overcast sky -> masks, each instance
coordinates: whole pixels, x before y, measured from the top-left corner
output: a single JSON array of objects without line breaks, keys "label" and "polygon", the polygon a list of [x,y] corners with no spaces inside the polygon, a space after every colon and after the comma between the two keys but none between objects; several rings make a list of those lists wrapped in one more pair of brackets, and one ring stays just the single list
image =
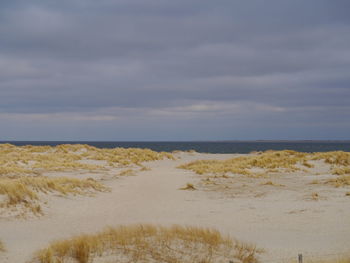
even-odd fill
[{"label": "overcast sky", "polygon": [[231,140],[272,139],[350,139],[350,0],[215,0],[55,0],[35,1],[1,0],[0,5],[0,140]]}]

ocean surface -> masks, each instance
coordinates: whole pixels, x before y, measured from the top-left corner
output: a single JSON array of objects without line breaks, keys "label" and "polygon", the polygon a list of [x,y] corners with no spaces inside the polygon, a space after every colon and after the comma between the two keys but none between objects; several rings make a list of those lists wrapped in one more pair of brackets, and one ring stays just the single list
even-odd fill
[{"label": "ocean surface", "polygon": [[132,147],[143,148],[148,148],[157,151],[166,151],[168,152],[176,150],[186,151],[189,150],[194,150],[198,152],[211,153],[248,153],[252,151],[279,150],[288,149],[303,152],[314,152],[335,151],[339,150],[346,151],[350,151],[350,141],[192,141],[194,142],[187,141],[177,142],[173,141],[169,142],[139,142],[135,141],[131,142],[122,142],[83,141],[9,141],[0,141],[0,143],[10,143],[18,146],[29,145],[46,145],[55,146],[61,144],[86,144],[100,148],[110,148],[121,147],[128,148]]}]

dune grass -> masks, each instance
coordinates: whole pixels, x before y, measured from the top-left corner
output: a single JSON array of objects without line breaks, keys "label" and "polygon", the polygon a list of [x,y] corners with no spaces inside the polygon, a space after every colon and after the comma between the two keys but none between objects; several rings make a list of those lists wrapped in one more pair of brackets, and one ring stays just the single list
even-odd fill
[{"label": "dune grass", "polygon": [[202,160],[196,161],[180,166],[179,168],[192,170],[198,174],[223,174],[230,173],[234,174],[251,175],[252,173],[249,169],[256,167],[266,169],[269,171],[273,171],[278,168],[282,168],[285,170],[292,171],[299,170],[295,165],[299,162],[305,160],[306,153],[301,153],[285,150],[287,151],[269,151],[259,154],[250,155],[233,158],[226,160]]},{"label": "dune grass", "polygon": [[310,154],[308,154],[309,159],[314,160],[324,160],[326,163],[334,165],[345,166],[349,166],[350,164],[350,152],[338,151],[332,151],[328,152],[318,152]]},{"label": "dune grass", "polygon": [[279,172],[294,172],[309,168],[313,168],[314,166],[310,161],[322,160],[326,163],[331,165],[331,168],[334,174],[345,174],[350,172],[348,166],[350,163],[350,153],[340,151],[320,153],[305,153],[288,150],[282,151],[268,151],[261,153],[238,157],[225,160],[200,160],[179,166],[179,168],[191,170],[199,174],[226,174],[228,173],[246,175],[251,175],[258,174],[251,171],[251,169],[256,168],[262,169],[266,172],[270,173]]},{"label": "dune grass", "polygon": [[135,176],[136,174],[134,170],[130,169],[125,169],[127,170],[121,170],[123,171],[119,172],[118,176]]},{"label": "dune grass", "polygon": [[30,176],[20,176],[16,177],[0,177],[0,196],[2,195],[5,197],[3,202],[0,203],[0,207],[11,207],[21,205],[27,208],[35,214],[39,214],[43,211],[38,203],[40,193],[43,194],[53,192],[65,195],[71,194],[76,195],[85,195],[92,191],[107,191],[106,187],[92,179],[83,179],[83,180],[74,178],[60,177]]},{"label": "dune grass", "polygon": [[326,182],[327,183],[334,185],[335,187],[339,187],[350,186],[350,175],[341,175],[343,176],[339,176],[335,178],[333,178],[331,179]]},{"label": "dune grass", "polygon": [[350,167],[337,167],[333,169],[332,172],[333,174],[338,175],[344,175],[349,174],[350,176]]},{"label": "dune grass", "polygon": [[191,183],[187,183],[186,186],[185,186],[179,189],[182,190],[197,190],[193,184]]},{"label": "dune grass", "polygon": [[[53,192],[64,195],[71,194],[77,194],[81,195],[93,191],[104,191],[107,189],[103,185],[93,180],[82,180],[64,177],[46,177],[41,175],[46,172],[63,171],[63,172],[80,170],[87,171],[102,171],[117,167],[136,166],[143,168],[143,162],[165,159],[174,159],[172,154],[164,152],[157,152],[147,149],[130,148],[126,149],[122,148],[102,149],[87,145],[77,144],[72,145],[68,144],[53,147],[49,146],[33,146],[31,145],[18,147],[10,144],[0,144],[0,208],[9,208],[19,206],[36,214],[42,214],[39,197],[49,192]],[[131,175],[131,170],[120,175]]]},{"label": "dune grass", "polygon": [[[244,193],[243,188],[246,184],[239,186],[236,183],[245,179],[251,189],[246,191],[255,191],[259,185],[263,186],[286,186],[286,184],[279,184],[270,179],[277,178],[281,178],[282,183],[289,179],[283,175],[291,175],[302,174],[306,176],[313,175],[313,176],[322,174],[328,176],[328,179],[312,180],[311,184],[315,185],[322,184],[328,184],[337,187],[346,187],[350,185],[350,172],[349,168],[350,160],[350,152],[334,151],[333,152],[307,153],[299,152],[288,150],[278,151],[255,152],[250,154],[224,160],[197,160],[180,166],[177,168],[190,170],[200,175],[197,189],[219,192],[232,196]],[[319,200],[319,197],[311,194],[311,200]],[[268,179],[265,183],[263,179]]]},{"label": "dune grass", "polygon": [[320,197],[320,196],[317,192],[313,192],[311,195],[311,200],[316,201],[318,201]]},{"label": "dune grass", "polygon": [[217,231],[213,229],[194,227],[185,227],[176,225],[171,227],[165,227],[154,225],[132,225],[130,226],[121,226],[114,228],[108,228],[102,232],[92,235],[80,235],[67,240],[53,242],[48,247],[37,252],[36,255],[31,262],[49,263],[70,262],[87,263],[101,257],[103,262],[153,262],[184,263],[203,262],[207,263],[228,262],[231,260],[235,262],[248,263],[258,263],[258,254],[262,252],[254,246],[237,241],[228,237],[224,237]]},{"label": "dune grass", "polygon": [[262,185],[272,186],[281,187],[285,187],[285,185],[276,183],[270,180],[268,181],[267,181],[261,184]]},{"label": "dune grass", "polygon": [[[92,146],[79,144],[69,145],[59,145],[54,147],[48,146],[30,146],[32,145],[18,147],[10,144],[0,144],[0,175],[12,175],[37,174],[43,171],[68,171],[80,169],[85,170],[100,170],[109,167],[117,167],[131,165],[140,165],[144,162],[165,159],[163,158],[175,159],[172,154],[164,152],[156,152],[149,149],[127,148],[100,149]],[[103,162],[95,164],[87,162],[90,160]]]}]

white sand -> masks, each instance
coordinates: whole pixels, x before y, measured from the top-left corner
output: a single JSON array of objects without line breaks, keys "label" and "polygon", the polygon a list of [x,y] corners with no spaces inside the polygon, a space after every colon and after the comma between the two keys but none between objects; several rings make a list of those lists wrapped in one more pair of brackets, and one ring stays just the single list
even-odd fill
[{"label": "white sand", "polygon": [[[104,181],[113,190],[108,193],[99,193],[94,197],[50,197],[43,217],[24,220],[12,219],[0,219],[0,238],[5,244],[7,252],[0,255],[0,262],[20,263],[28,261],[35,251],[48,245],[50,241],[63,238],[67,238],[80,233],[94,233],[109,225],[139,223],[180,224],[215,227],[225,234],[229,234],[238,239],[254,243],[258,246],[266,249],[266,253],[262,255],[262,262],[286,262],[292,258],[296,258],[298,253],[303,253],[304,257],[319,256],[338,254],[350,251],[350,197],[344,195],[349,189],[337,189],[330,186],[308,184],[314,177],[296,176],[278,179],[286,187],[262,186],[249,186],[248,179],[238,179],[237,190],[227,194],[203,191],[190,191],[178,190],[189,182],[196,184],[199,179],[193,172],[175,168],[179,165],[197,159],[226,159],[233,155],[191,154],[181,153],[181,159],[176,161],[165,160],[145,164],[153,170],[140,172],[135,176],[126,177]],[[316,190],[322,197],[317,201],[313,201],[308,198]],[[248,183],[246,191],[243,185]]]}]

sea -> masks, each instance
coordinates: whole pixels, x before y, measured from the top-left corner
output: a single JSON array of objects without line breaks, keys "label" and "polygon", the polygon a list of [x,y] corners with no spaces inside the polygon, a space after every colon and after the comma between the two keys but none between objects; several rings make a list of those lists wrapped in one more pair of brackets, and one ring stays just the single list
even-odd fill
[{"label": "sea", "polygon": [[207,153],[249,153],[253,151],[280,150],[293,150],[301,152],[315,152],[338,151],[346,151],[350,152],[350,141],[0,141],[0,143],[9,143],[17,146],[30,145],[47,145],[54,146],[62,144],[86,144],[100,148],[114,148],[118,147],[129,148],[148,148],[158,152],[163,151],[169,152],[177,150],[184,151],[194,150],[198,152]]}]

